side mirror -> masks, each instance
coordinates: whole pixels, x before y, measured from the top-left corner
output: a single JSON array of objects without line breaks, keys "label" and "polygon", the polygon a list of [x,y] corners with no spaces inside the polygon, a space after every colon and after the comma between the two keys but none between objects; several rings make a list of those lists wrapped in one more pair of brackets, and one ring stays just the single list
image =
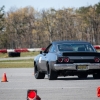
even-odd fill
[{"label": "side mirror", "polygon": [[40,51],[40,54],[42,54],[42,51]]}]

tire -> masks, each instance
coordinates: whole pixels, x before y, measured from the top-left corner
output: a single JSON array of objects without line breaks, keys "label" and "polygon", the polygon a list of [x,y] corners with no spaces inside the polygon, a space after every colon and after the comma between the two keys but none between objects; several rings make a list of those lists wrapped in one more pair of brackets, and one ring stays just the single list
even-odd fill
[{"label": "tire", "polygon": [[80,79],[86,79],[88,75],[86,74],[79,74],[78,77]]},{"label": "tire", "polygon": [[34,68],[34,75],[36,79],[44,79],[45,75],[45,73],[40,72],[38,69],[37,65],[35,63]]},{"label": "tire", "polygon": [[10,57],[20,57],[20,52],[9,52],[8,55]]},{"label": "tire", "polygon": [[58,73],[50,68],[49,69],[49,65],[47,69],[48,79],[51,80],[56,80],[58,75],[56,74]]},{"label": "tire", "polygon": [[100,73],[94,73],[93,76],[94,79],[100,79]]}]

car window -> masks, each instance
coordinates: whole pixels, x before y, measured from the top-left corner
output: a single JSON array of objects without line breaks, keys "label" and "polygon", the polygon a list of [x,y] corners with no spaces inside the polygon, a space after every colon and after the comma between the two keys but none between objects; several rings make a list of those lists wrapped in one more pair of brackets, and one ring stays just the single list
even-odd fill
[{"label": "car window", "polygon": [[48,53],[49,52],[51,47],[52,47],[52,44],[50,44],[46,49],[44,52],[44,53]]},{"label": "car window", "polygon": [[74,50],[72,46],[69,44],[59,44],[58,46],[58,50],[61,51],[73,51]]},{"label": "car window", "polygon": [[89,44],[83,43],[84,44],[76,43],[77,44],[73,43],[71,44],[58,44],[58,50],[61,51],[71,51],[82,52],[80,51],[84,52],[89,51],[90,52],[94,51],[93,47]]},{"label": "car window", "polygon": [[75,51],[80,52],[80,51],[85,52],[89,51],[90,52],[94,51],[94,50],[90,44],[72,44],[73,47]]},{"label": "car window", "polygon": [[49,52],[53,52],[51,53],[56,52],[56,48],[55,45],[52,45],[49,50]]}]

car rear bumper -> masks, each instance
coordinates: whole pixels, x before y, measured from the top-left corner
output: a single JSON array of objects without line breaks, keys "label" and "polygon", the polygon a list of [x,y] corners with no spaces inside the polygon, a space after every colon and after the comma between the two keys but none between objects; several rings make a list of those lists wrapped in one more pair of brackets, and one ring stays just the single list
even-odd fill
[{"label": "car rear bumper", "polygon": [[74,63],[72,64],[54,64],[54,66],[53,66],[55,70],[85,70],[96,69],[100,69],[100,63],[96,64],[98,63]]}]

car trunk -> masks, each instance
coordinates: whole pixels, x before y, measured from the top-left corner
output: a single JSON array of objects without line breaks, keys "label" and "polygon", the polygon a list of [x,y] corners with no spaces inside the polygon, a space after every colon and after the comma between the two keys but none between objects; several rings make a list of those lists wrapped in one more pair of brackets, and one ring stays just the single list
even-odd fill
[{"label": "car trunk", "polygon": [[100,53],[94,52],[66,52],[62,53],[62,56],[67,57],[69,57],[70,60],[69,63],[97,63],[99,62],[95,62],[95,58],[100,58]]},{"label": "car trunk", "polygon": [[93,56],[100,57],[100,53],[96,52],[64,52],[63,54],[62,52],[62,56]]}]

